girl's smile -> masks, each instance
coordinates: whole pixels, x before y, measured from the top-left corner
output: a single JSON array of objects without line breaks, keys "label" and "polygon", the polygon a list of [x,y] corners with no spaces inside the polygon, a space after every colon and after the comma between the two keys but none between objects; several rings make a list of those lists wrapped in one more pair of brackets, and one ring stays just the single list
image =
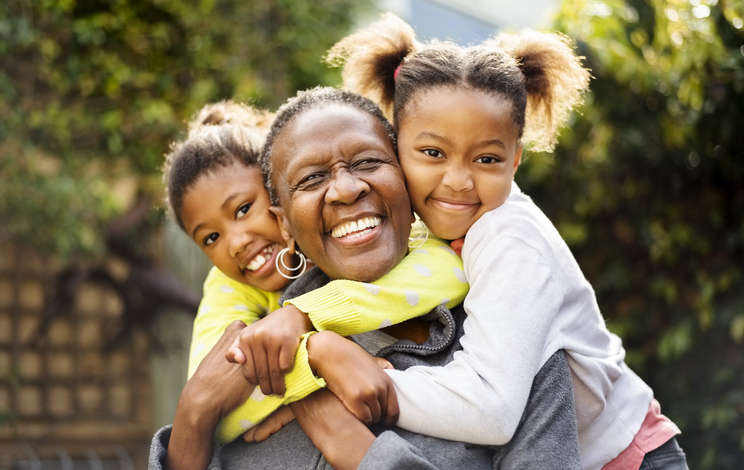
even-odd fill
[{"label": "girl's smile", "polygon": [[288,281],[276,270],[275,258],[285,246],[277,221],[269,211],[270,204],[268,193],[264,187],[259,169],[236,162],[230,165],[202,175],[186,193],[183,200],[182,220],[186,231],[220,271],[234,280],[254,286],[267,291],[277,291],[284,287]]},{"label": "girl's smile", "polygon": [[398,146],[400,162],[406,176],[409,193],[414,209],[433,233],[441,238],[450,240],[462,237],[483,214],[502,205],[510,194],[512,180],[520,162],[522,149],[512,115],[513,102],[499,96],[468,88],[439,87],[423,91],[410,101],[399,125]]}]

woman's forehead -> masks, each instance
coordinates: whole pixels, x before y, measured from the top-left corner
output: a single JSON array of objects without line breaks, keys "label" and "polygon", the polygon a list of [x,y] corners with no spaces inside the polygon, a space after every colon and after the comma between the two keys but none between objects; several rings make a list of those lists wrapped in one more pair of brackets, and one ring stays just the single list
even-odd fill
[{"label": "woman's forehead", "polygon": [[330,103],[326,105],[314,107],[297,116],[284,130],[278,140],[275,150],[285,165],[305,160],[314,156],[319,157],[326,153],[336,150],[345,150],[355,153],[369,149],[390,152],[394,152],[392,144],[386,131],[378,119],[367,112],[351,105],[340,103]]}]

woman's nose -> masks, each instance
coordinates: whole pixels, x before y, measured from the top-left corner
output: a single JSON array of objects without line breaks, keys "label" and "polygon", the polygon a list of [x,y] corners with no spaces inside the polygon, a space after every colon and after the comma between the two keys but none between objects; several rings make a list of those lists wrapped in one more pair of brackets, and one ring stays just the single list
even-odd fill
[{"label": "woman's nose", "polygon": [[369,185],[364,181],[355,176],[354,174],[347,171],[339,171],[332,179],[325,196],[325,203],[330,204],[338,203],[345,204],[352,204],[365,194],[369,193],[370,189]]},{"label": "woman's nose", "polygon": [[472,190],[474,186],[470,170],[461,166],[453,166],[446,170],[443,176],[442,183],[444,186],[454,191],[459,192]]}]

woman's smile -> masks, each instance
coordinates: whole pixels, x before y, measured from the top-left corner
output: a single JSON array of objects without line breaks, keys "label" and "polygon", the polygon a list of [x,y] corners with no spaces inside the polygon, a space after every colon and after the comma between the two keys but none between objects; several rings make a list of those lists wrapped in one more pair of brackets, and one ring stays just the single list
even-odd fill
[{"label": "woman's smile", "polygon": [[358,218],[354,221],[343,222],[337,225],[330,231],[333,238],[345,241],[355,240],[356,242],[363,243],[367,241],[373,237],[375,232],[375,228],[381,223],[381,218],[377,216],[367,216]]},{"label": "woman's smile", "polygon": [[287,125],[275,142],[272,152],[276,171],[272,177],[278,190],[287,228],[304,254],[333,279],[348,279],[367,282],[385,274],[405,256],[413,216],[402,173],[390,138],[380,122],[369,113],[344,104],[334,103],[308,110]]}]

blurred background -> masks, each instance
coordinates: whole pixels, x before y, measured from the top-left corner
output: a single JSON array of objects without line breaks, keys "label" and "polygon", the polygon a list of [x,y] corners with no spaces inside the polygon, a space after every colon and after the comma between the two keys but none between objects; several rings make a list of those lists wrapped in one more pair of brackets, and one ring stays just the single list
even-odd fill
[{"label": "blurred background", "polygon": [[300,88],[341,83],[338,70],[327,68],[320,60],[330,46],[351,31],[376,19],[380,11],[392,10],[414,26],[420,39],[437,37],[468,44],[498,32],[524,28],[557,29],[574,38],[594,77],[585,105],[573,117],[554,154],[530,153],[516,180],[557,225],[595,289],[609,328],[623,338],[629,365],[652,386],[664,412],[679,425],[691,469],[740,469],[744,464],[744,0],[535,0],[530,2],[458,0],[361,1],[357,0],[4,0],[0,5],[0,469],[43,468],[144,468],[152,432],[171,421],[185,376],[190,331],[209,261],[163,216],[160,166],[171,142],[184,137],[185,122],[205,103],[230,97],[273,109]]}]

